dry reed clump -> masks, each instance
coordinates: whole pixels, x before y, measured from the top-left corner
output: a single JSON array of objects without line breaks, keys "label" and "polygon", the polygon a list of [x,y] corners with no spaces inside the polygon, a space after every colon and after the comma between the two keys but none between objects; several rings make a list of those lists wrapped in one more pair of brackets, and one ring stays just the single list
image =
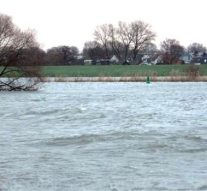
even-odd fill
[{"label": "dry reed clump", "polygon": [[199,66],[197,66],[192,64],[188,66],[186,70],[186,74],[189,79],[189,80],[196,81],[200,75],[199,70]]},{"label": "dry reed clump", "polygon": [[61,77],[56,77],[54,81],[57,82],[66,82],[66,79],[65,79]]},{"label": "dry reed clump", "polygon": [[135,76],[133,77],[128,77],[128,81],[133,82],[142,82],[146,81],[146,76]]},{"label": "dry reed clump", "polygon": [[151,78],[151,79],[153,82],[157,82],[157,72],[153,72]]},{"label": "dry reed clump", "polygon": [[116,78],[117,77],[113,77],[105,76],[107,77],[102,77],[101,80],[103,82],[113,82],[117,81]]},{"label": "dry reed clump", "polygon": [[126,76],[122,76],[124,77],[120,77],[119,82],[128,82],[128,77]]}]

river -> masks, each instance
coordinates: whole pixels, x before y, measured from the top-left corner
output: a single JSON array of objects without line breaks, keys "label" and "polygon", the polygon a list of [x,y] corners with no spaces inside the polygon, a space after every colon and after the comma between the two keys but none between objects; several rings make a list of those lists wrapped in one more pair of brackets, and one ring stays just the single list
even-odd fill
[{"label": "river", "polygon": [[202,82],[192,83],[142,83],[105,83],[99,82],[95,83],[44,83],[38,92],[0,92],[0,191],[89,191],[108,190],[112,191],[159,190],[207,190],[207,83]]}]

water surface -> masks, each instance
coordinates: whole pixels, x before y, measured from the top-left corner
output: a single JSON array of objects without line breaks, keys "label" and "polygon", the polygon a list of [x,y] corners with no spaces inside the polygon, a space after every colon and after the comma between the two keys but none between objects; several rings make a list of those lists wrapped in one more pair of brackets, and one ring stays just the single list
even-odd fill
[{"label": "water surface", "polygon": [[85,190],[91,191],[104,190],[118,191],[139,190],[207,190],[207,87],[207,83],[154,83],[150,84],[140,83],[82,83],[45,83],[38,92],[0,92],[0,99],[0,191],[8,191],[54,191],[64,191],[70,190],[74,191]]}]

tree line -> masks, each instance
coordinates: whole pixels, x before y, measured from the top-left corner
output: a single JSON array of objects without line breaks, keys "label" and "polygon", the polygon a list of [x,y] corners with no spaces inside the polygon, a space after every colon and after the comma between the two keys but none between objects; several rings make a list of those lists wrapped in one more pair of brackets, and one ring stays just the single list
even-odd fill
[{"label": "tree line", "polygon": [[106,24],[99,26],[95,29],[94,36],[94,40],[86,42],[83,49],[82,53],[85,58],[95,60],[104,58],[107,59],[111,58],[114,54],[118,58],[121,64],[139,64],[143,61],[143,57],[148,54],[148,58],[152,60],[159,57],[161,63],[166,64],[174,64],[179,63],[181,57],[185,54],[191,55],[195,57],[201,54],[206,54],[206,47],[199,43],[195,42],[191,44],[186,48],[182,45],[181,45],[179,41],[175,39],[167,39],[160,43],[160,49],[154,43],[156,37],[156,33],[152,31],[151,26],[143,21],[136,21],[129,23],[121,22],[115,27],[111,24]]},{"label": "tree line", "polygon": [[[142,21],[136,21],[128,23],[120,21],[115,27],[113,24],[106,24],[97,26],[94,32],[94,40],[85,42],[83,50],[78,50],[78,48],[74,46],[60,45],[62,46],[52,47],[45,51],[46,50],[41,49],[32,31],[22,31],[14,24],[9,16],[4,15],[0,15],[0,51],[0,63],[2,64],[7,60],[7,65],[11,65],[11,63],[18,63],[22,65],[66,65],[83,64],[83,59],[97,60],[104,59],[110,59],[114,54],[121,64],[140,64],[144,55],[149,55],[152,60],[159,55],[162,59],[163,63],[168,64],[173,64],[178,62],[180,57],[185,53],[189,53],[195,56],[201,53],[206,53],[206,47],[199,43],[192,43],[186,48],[180,44],[178,40],[174,39],[167,39],[161,42],[159,49],[154,43],[157,34],[152,30],[150,25]],[[5,53],[7,56],[5,60]],[[5,42],[6,40],[11,42]],[[17,59],[15,62],[14,58]]]},{"label": "tree line", "polygon": [[41,58],[40,63],[43,65],[73,65],[84,64],[83,60],[90,60],[94,61],[103,60],[108,60],[114,56],[119,60],[119,64],[138,64],[142,63],[144,55],[148,55],[148,58],[152,60],[159,57],[161,63],[166,64],[175,64],[180,63],[181,56],[187,53],[193,56],[197,56],[200,54],[206,54],[206,47],[199,43],[193,43],[186,47],[180,44],[179,40],[173,39],[167,39],[160,43],[160,48],[157,47],[154,42],[156,37],[156,33],[152,31],[151,26],[143,21],[135,21],[130,23],[120,22],[115,26],[111,24],[106,24],[97,26],[94,32],[94,40],[85,42],[83,49],[80,51],[77,47],[73,46],[61,46],[53,47],[45,51],[40,49],[36,49],[36,54],[40,55],[39,58]]}]

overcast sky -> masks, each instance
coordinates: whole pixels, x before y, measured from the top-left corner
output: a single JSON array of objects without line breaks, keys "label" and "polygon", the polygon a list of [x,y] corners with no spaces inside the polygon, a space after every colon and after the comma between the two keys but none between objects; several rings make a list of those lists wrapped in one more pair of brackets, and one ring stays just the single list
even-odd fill
[{"label": "overcast sky", "polygon": [[180,43],[186,46],[193,42],[198,42],[207,46],[207,28],[206,24],[207,12],[207,0],[0,0],[0,13],[3,13],[12,16],[14,23],[23,29],[35,29],[37,34],[37,38],[43,48],[46,49],[53,46],[66,45],[71,46],[73,45],[82,48],[85,42],[93,39],[93,33],[97,25],[109,23],[115,24],[119,21],[124,21],[128,22],[137,20],[141,20],[151,25],[153,31],[157,33],[156,44],[159,45],[161,41],[167,38],[175,38],[180,41]]}]

